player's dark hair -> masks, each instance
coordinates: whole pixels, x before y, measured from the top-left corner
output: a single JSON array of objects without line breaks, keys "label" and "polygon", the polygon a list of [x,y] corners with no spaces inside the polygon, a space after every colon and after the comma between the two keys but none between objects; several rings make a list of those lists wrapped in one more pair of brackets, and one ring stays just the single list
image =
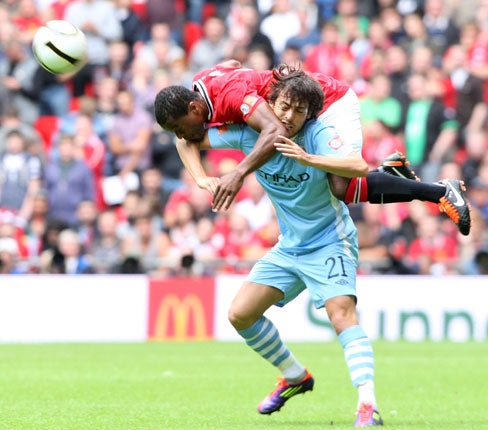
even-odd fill
[{"label": "player's dark hair", "polygon": [[271,88],[268,100],[271,104],[275,102],[281,93],[295,102],[304,102],[308,104],[308,112],[311,118],[316,118],[323,108],[324,100],[324,94],[321,86],[318,81],[307,75],[304,71],[285,64],[280,64],[273,69],[273,74],[274,80],[271,84]]},{"label": "player's dark hair", "polygon": [[169,86],[161,90],[157,95],[154,102],[154,112],[157,123],[161,126],[165,126],[169,119],[177,119],[188,114],[189,112],[189,103],[199,98],[199,94],[183,86],[173,85],[174,86]]}]

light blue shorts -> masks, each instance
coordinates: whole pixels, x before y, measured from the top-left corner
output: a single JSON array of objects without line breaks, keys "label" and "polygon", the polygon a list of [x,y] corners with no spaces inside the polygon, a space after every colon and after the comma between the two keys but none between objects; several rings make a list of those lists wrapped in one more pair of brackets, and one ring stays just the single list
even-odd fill
[{"label": "light blue shorts", "polygon": [[249,282],[258,283],[274,287],[284,292],[284,299],[275,304],[282,307],[299,295],[303,290],[308,289],[311,298],[316,308],[322,308],[328,299],[339,296],[348,295],[356,297],[356,285],[357,257],[344,247],[342,243],[330,245],[312,252],[300,255],[286,253],[276,246],[265,254],[266,255],[255,264],[247,278]]}]

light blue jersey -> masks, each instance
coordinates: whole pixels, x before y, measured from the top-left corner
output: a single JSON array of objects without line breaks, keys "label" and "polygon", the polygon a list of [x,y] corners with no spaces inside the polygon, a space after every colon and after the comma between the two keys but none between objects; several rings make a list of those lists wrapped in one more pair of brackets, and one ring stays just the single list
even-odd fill
[{"label": "light blue jersey", "polygon": [[[303,254],[340,241],[352,254],[357,256],[356,230],[346,205],[331,194],[326,172],[316,168],[301,165],[296,161],[277,152],[271,159],[255,172],[257,178],[270,198],[275,208],[281,231],[279,245],[283,251],[294,254]],[[295,136],[294,141],[305,149],[307,153],[338,157],[344,157],[350,154],[351,148],[343,143],[338,137],[334,128],[317,121],[308,121],[302,130]],[[227,148],[240,149],[247,155],[253,148],[259,134],[247,125],[232,125],[224,127],[209,129],[209,138],[212,148]]]},{"label": "light blue jersey", "polygon": [[[304,166],[278,152],[255,173],[258,179],[270,198],[276,210],[281,233],[278,243],[255,264],[248,276],[247,281],[274,287],[281,290],[285,297],[275,305],[282,306],[291,301],[304,290],[308,289],[312,300],[317,308],[323,307],[326,301],[333,297],[348,295],[356,296],[356,275],[358,255],[357,232],[346,205],[331,194],[326,173],[322,170],[308,166]],[[348,155],[353,150],[339,139],[334,128],[317,121],[309,121],[294,140],[309,153],[339,157]],[[254,146],[258,136],[254,130],[245,125],[232,125],[232,126],[210,129],[209,134],[210,143],[213,148],[230,148],[239,149],[248,154]]]}]

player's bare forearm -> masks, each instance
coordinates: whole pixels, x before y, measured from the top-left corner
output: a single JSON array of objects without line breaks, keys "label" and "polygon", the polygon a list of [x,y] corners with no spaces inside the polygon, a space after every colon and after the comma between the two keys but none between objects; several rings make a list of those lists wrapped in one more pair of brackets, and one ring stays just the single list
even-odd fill
[{"label": "player's bare forearm", "polygon": [[241,176],[244,177],[253,172],[264,164],[275,154],[276,150],[274,146],[274,142],[279,135],[280,130],[276,128],[271,128],[271,129],[262,131],[253,149],[235,168],[236,173]]},{"label": "player's bare forearm", "polygon": [[308,165],[328,172],[335,175],[349,178],[356,177],[363,177],[367,176],[369,169],[367,163],[362,157],[358,157],[356,154],[345,157],[337,157],[309,154],[309,161]]},{"label": "player's bare forearm", "polygon": [[328,172],[335,175],[349,178],[353,177],[366,176],[368,172],[368,166],[366,162],[360,155],[355,152],[346,157],[337,157],[313,154],[309,154],[301,147],[291,140],[281,135],[275,143],[276,149],[285,156],[292,158],[301,164],[311,166]]},{"label": "player's bare forearm", "polygon": [[276,151],[274,143],[280,135],[287,136],[288,134],[285,126],[277,117],[271,108],[267,103],[261,103],[247,120],[247,125],[260,133],[252,150],[236,167],[236,172],[244,177],[255,170],[260,167],[272,157]]},{"label": "player's bare forearm", "polygon": [[237,165],[233,172],[227,174],[221,177],[221,181],[214,195],[213,205],[213,209],[217,211],[223,208],[226,210],[229,208],[237,193],[240,189],[246,176],[260,167],[270,159],[275,154],[276,150],[274,144],[279,135],[286,135],[286,128],[276,116],[267,103],[261,103],[252,115],[248,119],[247,125],[260,132],[252,151]]},{"label": "player's bare forearm", "polygon": [[189,142],[183,139],[177,139],[176,146],[181,160],[186,169],[200,188],[205,189],[213,195],[215,192],[220,181],[220,178],[210,177],[208,176],[204,168],[201,157],[201,150],[205,149],[209,146],[207,140],[200,142]]},{"label": "player's bare forearm", "polygon": [[201,152],[200,143],[196,142],[189,142],[183,139],[177,139],[176,143],[176,147],[181,160],[186,169],[190,174],[194,180],[198,183],[198,179],[202,177],[206,177],[206,173],[203,165],[201,157]]}]

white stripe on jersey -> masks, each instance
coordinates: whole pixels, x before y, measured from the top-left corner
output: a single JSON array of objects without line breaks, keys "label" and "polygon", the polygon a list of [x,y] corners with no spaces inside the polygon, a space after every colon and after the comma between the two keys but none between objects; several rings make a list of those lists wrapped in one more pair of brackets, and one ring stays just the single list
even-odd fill
[{"label": "white stripe on jersey", "polygon": [[214,110],[211,98],[210,97],[203,81],[201,79],[196,81],[193,84],[193,90],[199,92],[203,98],[209,110],[208,121],[210,122],[214,114]]}]

